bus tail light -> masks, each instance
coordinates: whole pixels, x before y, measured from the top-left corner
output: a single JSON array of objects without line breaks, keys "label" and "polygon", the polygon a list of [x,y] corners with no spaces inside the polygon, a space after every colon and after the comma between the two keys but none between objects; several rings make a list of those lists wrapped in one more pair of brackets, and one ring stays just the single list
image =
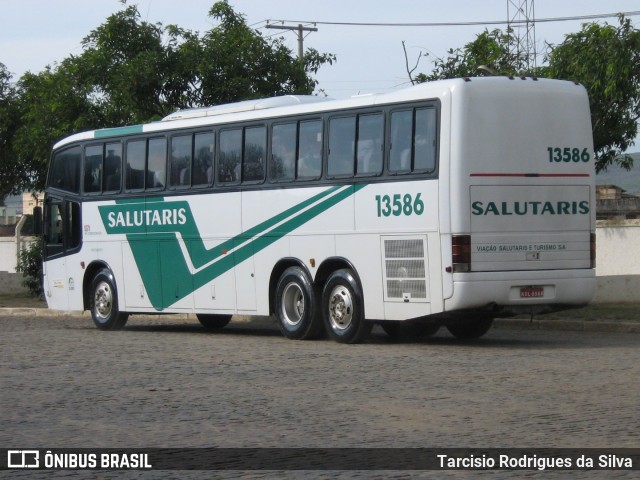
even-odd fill
[{"label": "bus tail light", "polygon": [[596,234],[591,232],[590,237],[590,252],[591,268],[596,268]]},{"label": "bus tail light", "polygon": [[452,254],[453,272],[467,272],[471,271],[471,235],[452,235]]}]

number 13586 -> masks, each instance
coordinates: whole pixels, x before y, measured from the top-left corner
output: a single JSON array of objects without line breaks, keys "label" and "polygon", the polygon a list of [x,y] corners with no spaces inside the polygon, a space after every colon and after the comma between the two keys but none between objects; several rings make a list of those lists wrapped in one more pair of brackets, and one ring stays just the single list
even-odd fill
[{"label": "number 13586", "polygon": [[421,193],[418,193],[415,197],[408,193],[406,194],[394,194],[393,196],[387,195],[376,195],[377,211],[377,216],[380,217],[382,216],[387,217],[392,215],[397,216],[406,215],[404,216],[417,215],[422,215],[425,207],[421,197]]}]

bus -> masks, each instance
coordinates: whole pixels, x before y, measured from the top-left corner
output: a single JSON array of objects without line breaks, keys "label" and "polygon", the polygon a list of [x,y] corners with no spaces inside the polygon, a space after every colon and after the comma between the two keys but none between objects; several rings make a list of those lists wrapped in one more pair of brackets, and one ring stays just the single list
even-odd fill
[{"label": "bus", "polygon": [[130,314],[194,314],[207,329],[223,328],[234,315],[273,316],[287,339],[310,339],[325,335],[341,343],[361,342],[377,323],[391,336],[433,334],[444,325],[455,338],[477,338],[487,333],[495,318],[521,313],[537,313],[585,305],[595,291],[595,171],[589,103],[585,88],[575,82],[525,77],[479,77],[429,82],[389,93],[335,100],[314,96],[284,96],[178,111],[155,123],[83,132],[59,141],[53,148],[44,206],[44,287],[49,308],[66,311],[90,311],[96,327],[105,330],[122,329]]}]

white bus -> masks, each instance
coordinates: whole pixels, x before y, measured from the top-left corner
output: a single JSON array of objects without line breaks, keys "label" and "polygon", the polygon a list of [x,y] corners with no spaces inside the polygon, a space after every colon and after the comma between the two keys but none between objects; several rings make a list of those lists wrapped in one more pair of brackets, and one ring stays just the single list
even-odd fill
[{"label": "white bus", "polygon": [[595,290],[595,216],[594,159],[588,98],[584,88],[572,82],[531,78],[487,77],[430,82],[388,94],[333,100],[316,97],[286,96],[176,112],[158,123],[78,133],[55,144],[46,188],[44,284],[50,309],[90,311],[97,328],[108,330],[123,327],[130,313],[194,313],[205,327],[221,328],[235,315],[274,315],[284,336],[294,339],[313,339],[326,331],[336,342],[360,342],[377,322],[390,334],[432,334],[443,324],[457,338],[476,338],[487,332],[494,318],[520,312],[538,312],[587,304]]}]

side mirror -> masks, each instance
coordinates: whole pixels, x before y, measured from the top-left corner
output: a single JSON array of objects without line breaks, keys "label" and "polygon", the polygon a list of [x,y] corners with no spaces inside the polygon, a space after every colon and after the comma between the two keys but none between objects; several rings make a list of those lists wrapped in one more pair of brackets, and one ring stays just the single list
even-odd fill
[{"label": "side mirror", "polygon": [[33,231],[34,235],[41,235],[43,231],[43,216],[42,207],[38,206],[33,208]]}]

